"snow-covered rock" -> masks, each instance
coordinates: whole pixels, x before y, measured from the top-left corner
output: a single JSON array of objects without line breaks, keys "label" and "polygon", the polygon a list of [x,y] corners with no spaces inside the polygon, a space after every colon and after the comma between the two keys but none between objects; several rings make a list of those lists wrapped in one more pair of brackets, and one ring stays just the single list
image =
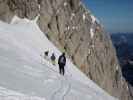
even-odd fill
[{"label": "snow-covered rock", "polygon": [[91,27],[90,32],[91,37],[93,40],[94,34],[94,29],[92,28]]},{"label": "snow-covered rock", "polygon": [[64,2],[64,6],[67,6],[68,5],[67,2]]},{"label": "snow-covered rock", "polygon": [[96,20],[96,18],[92,15],[91,14],[92,23],[94,24]]},{"label": "snow-covered rock", "polygon": [[86,17],[85,12],[83,15],[83,19],[85,22]]}]

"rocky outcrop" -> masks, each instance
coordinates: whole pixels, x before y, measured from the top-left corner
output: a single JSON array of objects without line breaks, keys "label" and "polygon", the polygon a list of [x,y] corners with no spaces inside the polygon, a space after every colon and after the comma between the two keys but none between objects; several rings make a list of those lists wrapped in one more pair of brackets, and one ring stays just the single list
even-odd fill
[{"label": "rocky outcrop", "polygon": [[40,15],[38,22],[39,27],[40,26],[41,30],[45,32],[49,39],[57,46],[61,49],[65,49],[65,50],[73,61],[73,63],[77,65],[79,69],[81,69],[88,77],[94,81],[102,88],[112,95],[122,100],[132,100],[131,96],[129,92],[128,86],[124,79],[123,79],[119,65],[116,57],[115,50],[112,45],[111,39],[110,39],[109,35],[105,32],[103,28],[100,24],[98,20],[94,17],[90,11],[86,9],[80,0],[2,0],[0,3],[1,7],[0,12],[0,19],[9,22],[14,14],[15,14],[22,18],[26,17],[27,18],[32,19],[36,17],[34,16]]},{"label": "rocky outcrop", "polygon": [[14,16],[12,15],[16,15],[22,18],[26,18],[25,17],[29,19],[33,19],[34,18],[38,15],[39,11],[38,0],[0,0],[0,19],[7,22],[10,22],[12,17]]},{"label": "rocky outcrop", "polygon": [[6,0],[0,0],[0,19],[6,22],[10,22],[11,18],[12,20],[13,15],[10,11],[9,6],[7,4]]}]

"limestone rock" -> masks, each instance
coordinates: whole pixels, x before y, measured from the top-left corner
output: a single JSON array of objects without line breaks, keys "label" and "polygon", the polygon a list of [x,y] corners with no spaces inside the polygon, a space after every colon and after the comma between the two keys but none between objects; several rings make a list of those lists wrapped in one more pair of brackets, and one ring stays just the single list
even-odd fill
[{"label": "limestone rock", "polygon": [[48,37],[55,45],[61,49],[64,48],[73,61],[73,63],[77,65],[77,67],[83,71],[88,77],[94,81],[102,88],[113,96],[117,97],[122,100],[132,100],[132,93],[131,95],[132,88],[128,88],[128,85],[123,78],[121,72],[121,70],[118,63],[115,50],[113,46],[109,35],[105,32],[103,28],[99,22],[92,14],[89,10],[85,8],[85,7],[80,0],[0,0],[0,19],[9,23],[13,15],[17,15],[22,18],[27,18],[32,19],[36,17],[38,15],[40,15],[38,22],[38,24],[40,28]]}]

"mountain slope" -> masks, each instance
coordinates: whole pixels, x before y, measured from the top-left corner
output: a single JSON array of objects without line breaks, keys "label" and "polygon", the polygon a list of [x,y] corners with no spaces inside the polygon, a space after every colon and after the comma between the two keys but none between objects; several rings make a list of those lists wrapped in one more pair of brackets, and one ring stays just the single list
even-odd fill
[{"label": "mountain slope", "polygon": [[19,100],[25,100],[29,98],[32,100],[82,100],[80,99],[87,100],[115,100],[115,98],[111,97],[94,83],[90,80],[71,63],[69,59],[67,59],[66,70],[66,74],[64,77],[58,74],[58,65],[54,66],[48,61],[40,56],[40,54],[42,54],[44,50],[49,49],[51,53],[52,52],[55,52],[56,56],[59,56],[60,52],[59,51],[46,37],[40,30],[36,23],[36,21],[38,17],[37,16],[35,20],[31,21],[30,21],[26,19],[19,19],[19,18],[15,16],[12,21],[11,24],[7,24],[0,21],[0,76],[0,99],[4,99],[8,100],[12,99]]},{"label": "mountain slope", "polygon": [[46,35],[60,50],[65,49],[65,50],[70,57],[70,58],[77,67],[82,71],[91,79],[110,94],[122,100],[132,100],[132,98],[129,91],[127,82],[125,80],[122,75],[121,70],[118,63],[115,50],[112,44],[110,37],[104,30],[101,24],[100,23],[94,16],[84,5],[81,0],[0,0],[0,19],[4,21],[9,23],[14,15],[16,15],[22,18],[34,19],[37,15],[40,15],[37,21],[38,24],[40,28]]}]

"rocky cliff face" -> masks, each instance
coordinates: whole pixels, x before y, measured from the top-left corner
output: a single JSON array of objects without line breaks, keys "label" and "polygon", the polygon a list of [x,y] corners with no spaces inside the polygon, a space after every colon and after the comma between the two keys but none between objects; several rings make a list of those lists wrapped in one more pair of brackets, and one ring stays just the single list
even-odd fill
[{"label": "rocky cliff face", "polygon": [[112,43],[109,36],[105,32],[100,24],[90,11],[86,9],[80,0],[0,0],[0,19],[9,23],[13,16],[13,15],[17,15],[22,18],[26,18],[33,19],[38,15],[39,15],[38,25],[40,26],[41,30],[45,32],[49,39],[57,46],[61,49],[65,49],[65,50],[73,61],[88,77],[94,81],[102,88],[112,95],[122,100],[130,100],[132,99],[127,84],[123,78],[121,72],[116,56],[115,51],[112,45]]}]

